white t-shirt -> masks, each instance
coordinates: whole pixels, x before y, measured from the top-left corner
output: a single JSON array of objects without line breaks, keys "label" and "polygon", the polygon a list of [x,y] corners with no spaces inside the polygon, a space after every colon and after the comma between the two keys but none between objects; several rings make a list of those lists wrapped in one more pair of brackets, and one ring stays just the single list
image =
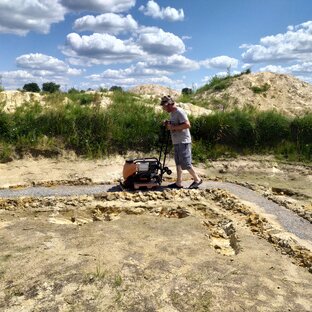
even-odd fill
[{"label": "white t-shirt", "polygon": [[[189,128],[177,131],[171,131],[171,136],[173,145],[174,144],[187,143],[191,143],[191,136]],[[189,121],[186,112],[181,108],[177,107],[175,111],[170,113],[170,121],[172,125],[180,125],[184,123]]]}]

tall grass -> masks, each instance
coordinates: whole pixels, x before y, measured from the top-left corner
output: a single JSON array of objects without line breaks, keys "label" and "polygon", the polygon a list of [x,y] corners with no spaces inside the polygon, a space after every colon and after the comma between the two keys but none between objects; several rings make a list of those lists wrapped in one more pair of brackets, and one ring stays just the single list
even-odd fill
[{"label": "tall grass", "polygon": [[139,102],[138,99],[124,92],[115,92],[112,98],[114,105],[110,106],[107,113],[109,124],[109,135],[110,133],[109,141],[111,146],[112,152],[121,152],[134,149],[145,152],[153,150],[158,143],[158,138],[161,127],[160,126],[163,115],[154,113],[156,112],[152,107],[146,106]]},{"label": "tall grass", "polygon": [[290,126],[290,130],[292,141],[294,141],[297,149],[303,157],[305,159],[310,159],[311,161],[312,155],[312,114],[307,114],[307,115],[300,117],[295,118],[291,123]]},{"label": "tall grass", "polygon": [[192,132],[196,140],[202,140],[210,145],[221,144],[239,148],[254,147],[256,142],[256,133],[253,116],[246,111],[235,110],[232,112],[219,112],[215,114],[207,116],[203,116],[196,118],[193,122]]},{"label": "tall grass", "polygon": [[[109,154],[122,154],[132,151],[147,153],[157,150],[159,146],[159,135],[162,129],[161,121],[168,117],[161,113],[156,113],[153,106],[145,105],[141,98],[129,93],[116,91],[111,95],[112,103],[108,108],[83,104],[78,100],[67,103],[63,101],[54,103],[52,99],[50,105],[43,108],[39,103],[26,103],[13,113],[6,113],[0,107],[0,160],[10,159],[10,154],[17,150],[24,152],[35,149],[53,151],[63,148],[73,150],[78,154],[89,157],[102,157]],[[238,153],[273,153],[280,157],[295,160],[312,161],[312,114],[308,114],[302,117],[292,118],[286,117],[274,111],[262,112],[247,109],[228,112],[221,112],[196,118],[191,116],[194,159],[198,161],[204,161],[208,158],[216,158],[222,156],[232,156]]]},{"label": "tall grass", "polygon": [[257,143],[261,148],[267,147],[271,147],[275,146],[281,142],[285,141],[290,139],[290,119],[274,111],[268,111],[266,112],[262,112],[257,115],[256,120],[256,125],[255,125],[257,136]]},{"label": "tall grass", "polygon": [[165,117],[160,114],[156,114],[153,108],[143,105],[134,97],[127,93],[119,92],[115,92],[112,97],[113,103],[106,110],[99,107],[93,107],[75,102],[59,105],[51,105],[44,109],[37,103],[28,103],[20,107],[11,115],[0,111],[0,141],[10,144],[19,148],[28,148],[39,147],[44,137],[50,138],[50,142],[58,141],[65,148],[75,150],[78,154],[93,157],[98,157],[112,153],[125,153],[130,150],[135,150],[144,152],[148,152],[154,149],[158,144],[158,135],[161,128],[161,120]]},{"label": "tall grass", "polygon": [[197,145],[194,149],[194,155],[195,159],[201,160],[205,157],[204,154],[217,156],[222,154],[233,155],[233,153],[272,153],[287,159],[296,160],[312,161],[312,113],[303,117],[298,117],[293,120],[274,111],[261,112],[244,110],[235,110],[231,112],[221,112],[211,115],[198,117],[192,119],[192,133]]}]

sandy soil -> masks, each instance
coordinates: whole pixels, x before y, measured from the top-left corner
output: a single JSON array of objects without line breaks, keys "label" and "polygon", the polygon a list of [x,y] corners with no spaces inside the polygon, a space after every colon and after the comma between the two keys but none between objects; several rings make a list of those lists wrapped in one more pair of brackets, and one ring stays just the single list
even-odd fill
[{"label": "sandy soil", "polygon": [[[302,242],[278,226],[273,220],[262,215],[252,203],[244,202],[228,192],[220,190],[170,190],[162,192],[106,193],[92,196],[4,199],[0,199],[0,311],[163,311],[312,311],[312,252],[308,247],[311,242]],[[271,158],[252,157],[211,162],[207,166],[199,165],[195,167],[205,179],[232,181],[250,188],[292,210],[311,222],[312,171],[310,166],[294,165],[279,163]],[[83,160],[69,156],[61,159],[26,159],[0,165],[0,187],[86,183],[107,183],[116,184],[121,175],[124,157],[94,161]],[[189,176],[185,175],[185,187],[191,183]],[[173,161],[169,158],[169,166],[173,168]]]},{"label": "sandy soil", "polygon": [[[292,76],[283,74],[279,74],[268,72],[264,72],[260,73],[253,73],[246,75],[242,75],[236,79],[234,79],[232,84],[227,88],[219,92],[208,91],[196,96],[207,103],[212,103],[216,102],[216,98],[221,103],[226,101],[228,108],[233,107],[239,108],[248,107],[253,107],[261,111],[271,110],[273,109],[285,115],[296,116],[302,116],[306,113],[311,113],[312,96],[311,94],[312,88],[311,84],[302,81]],[[262,88],[266,85],[268,89],[264,92],[256,93],[251,89],[255,87]],[[220,109],[222,109],[222,105],[220,105]]]}]

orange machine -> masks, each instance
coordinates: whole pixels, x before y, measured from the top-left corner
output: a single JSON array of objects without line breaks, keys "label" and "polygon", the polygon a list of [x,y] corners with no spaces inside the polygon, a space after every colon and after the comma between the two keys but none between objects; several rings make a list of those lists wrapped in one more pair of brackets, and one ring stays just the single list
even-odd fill
[{"label": "orange machine", "polygon": [[135,190],[143,188],[147,189],[151,189],[160,186],[162,182],[164,173],[171,174],[172,172],[169,168],[165,166],[167,151],[168,153],[169,131],[164,132],[164,138],[165,138],[161,144],[160,153],[158,159],[153,157],[148,158],[144,158],[130,159],[125,162],[123,169],[123,182],[120,184],[123,189],[135,189]]},{"label": "orange machine", "polygon": [[123,169],[123,183],[121,183],[122,188],[131,189],[135,189],[135,190],[144,188],[147,189],[151,189],[160,186],[162,182],[163,174],[166,173],[170,175],[173,172],[167,167],[163,166],[157,158],[141,158],[137,159],[130,159],[125,162]]}]

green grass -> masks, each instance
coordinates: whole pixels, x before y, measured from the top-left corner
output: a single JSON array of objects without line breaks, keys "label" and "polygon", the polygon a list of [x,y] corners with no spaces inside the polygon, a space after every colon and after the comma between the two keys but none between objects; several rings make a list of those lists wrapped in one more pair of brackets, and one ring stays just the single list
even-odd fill
[{"label": "green grass", "polygon": [[202,92],[208,91],[213,92],[222,91],[226,89],[232,84],[233,78],[232,76],[228,76],[224,77],[214,76],[210,81],[210,82],[197,90],[196,93],[197,94],[204,93]]},{"label": "green grass", "polygon": [[270,89],[270,85],[267,83],[266,83],[261,86],[252,86],[250,89],[256,94],[264,93]]},{"label": "green grass", "polygon": [[200,94],[206,91],[213,92],[217,92],[225,90],[233,83],[234,79],[239,77],[250,73],[250,69],[245,71],[240,73],[241,74],[232,75],[228,74],[227,76],[223,77],[218,76],[214,76],[210,79],[209,83],[206,84],[202,87],[198,89],[197,90],[195,94]]}]

